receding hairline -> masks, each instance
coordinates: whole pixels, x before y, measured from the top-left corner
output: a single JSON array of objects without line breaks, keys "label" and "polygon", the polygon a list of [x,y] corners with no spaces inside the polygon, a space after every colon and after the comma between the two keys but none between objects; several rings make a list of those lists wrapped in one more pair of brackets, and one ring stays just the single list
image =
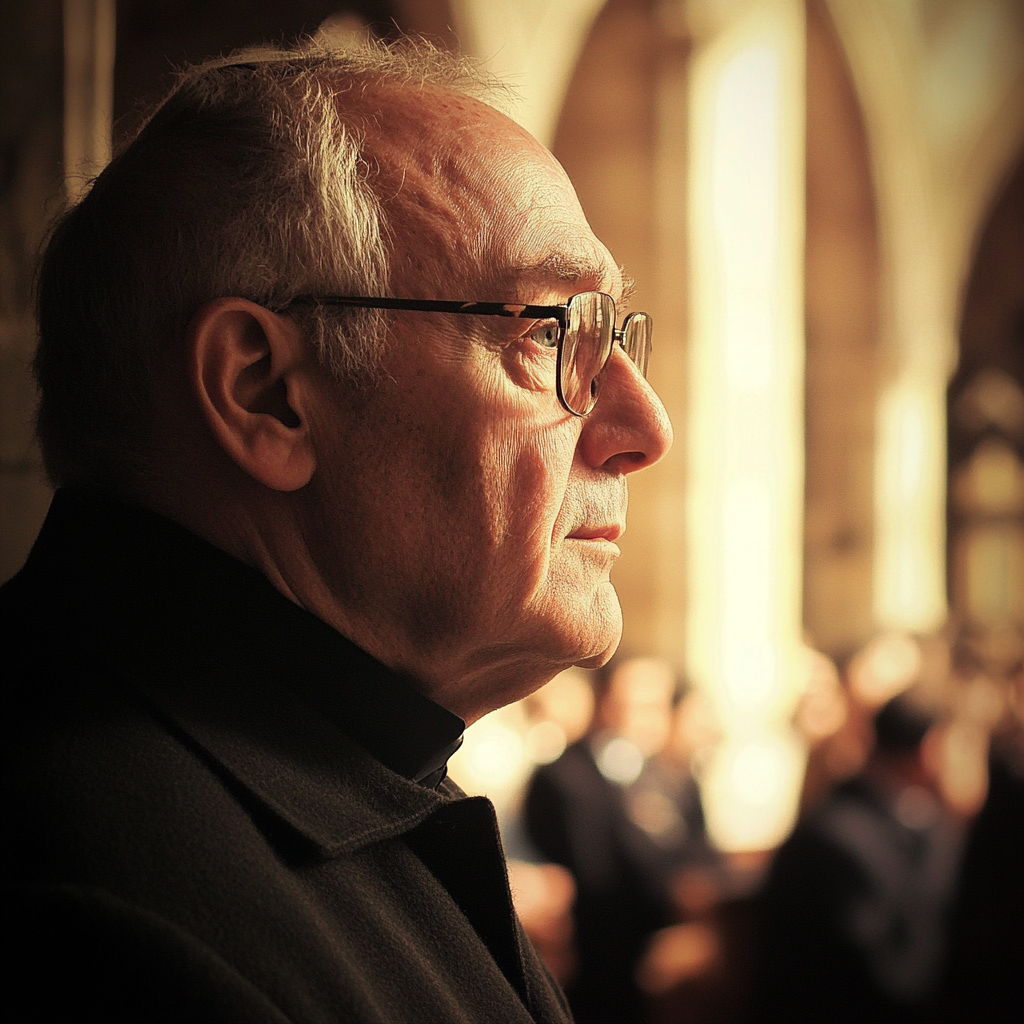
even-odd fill
[{"label": "receding hairline", "polygon": [[[336,100],[342,120],[356,133],[365,154],[373,158],[377,133],[387,134],[387,113],[378,106],[381,95],[404,96],[413,109],[424,100],[429,104],[433,94],[447,93],[470,117],[491,114],[508,119],[516,95],[507,83],[483,70],[478,62],[438,48],[423,40],[409,39],[390,42],[371,40],[359,49],[340,51],[313,39],[296,50],[266,45],[247,48],[208,61],[190,71],[285,66],[298,78],[312,78],[331,90],[338,89]],[[617,270],[622,292],[617,302],[626,306],[634,290],[634,281],[623,269],[598,254],[559,250],[536,261],[515,261],[505,269],[516,277],[565,283],[567,294],[580,290],[584,281],[601,288]],[[373,62],[383,56],[384,62]]]}]

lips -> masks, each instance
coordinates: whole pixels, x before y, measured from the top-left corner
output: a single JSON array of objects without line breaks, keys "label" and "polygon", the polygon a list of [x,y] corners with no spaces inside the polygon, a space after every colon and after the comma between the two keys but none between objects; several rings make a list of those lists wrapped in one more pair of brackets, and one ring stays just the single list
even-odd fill
[{"label": "lips", "polygon": [[618,524],[611,524],[598,526],[581,526],[568,535],[567,539],[592,540],[605,540],[614,543],[623,533],[624,527]]}]

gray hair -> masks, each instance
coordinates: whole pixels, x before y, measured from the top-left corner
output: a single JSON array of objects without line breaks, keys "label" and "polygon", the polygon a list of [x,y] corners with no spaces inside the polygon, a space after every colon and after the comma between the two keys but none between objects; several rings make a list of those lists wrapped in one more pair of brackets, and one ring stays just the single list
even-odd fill
[{"label": "gray hair", "polygon": [[[368,85],[429,83],[487,99],[495,88],[473,64],[424,43],[404,40],[394,45],[373,41],[356,50],[336,50],[312,41],[296,50],[256,48],[182,70],[174,89],[96,180],[79,204],[61,216],[52,230],[40,266],[36,292],[40,339],[34,366],[40,397],[36,425],[48,474],[55,485],[84,481],[118,487],[150,468],[155,395],[198,307],[219,296],[240,296],[277,309],[299,294],[387,295],[390,257],[388,233],[357,119],[346,117],[345,93]],[[322,365],[338,380],[370,381],[378,370],[387,335],[387,316],[377,311],[311,306],[292,309]]]}]

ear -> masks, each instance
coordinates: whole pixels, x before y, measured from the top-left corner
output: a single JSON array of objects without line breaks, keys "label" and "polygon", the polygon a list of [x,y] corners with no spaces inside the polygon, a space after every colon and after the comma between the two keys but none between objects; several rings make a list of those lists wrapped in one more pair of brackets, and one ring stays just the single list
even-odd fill
[{"label": "ear", "polygon": [[242,298],[220,298],[202,306],[193,319],[189,335],[189,372],[191,383],[207,423],[219,445],[244,472],[267,487],[279,491],[294,491],[309,483],[317,464],[309,427],[308,405],[312,402],[311,356],[298,328],[293,322]]}]

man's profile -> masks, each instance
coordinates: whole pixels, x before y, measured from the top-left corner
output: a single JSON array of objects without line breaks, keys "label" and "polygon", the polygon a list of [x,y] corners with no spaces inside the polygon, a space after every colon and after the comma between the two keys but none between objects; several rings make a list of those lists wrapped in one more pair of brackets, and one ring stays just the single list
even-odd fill
[{"label": "man's profile", "polygon": [[569,1015],[514,916],[492,807],[444,778],[466,723],[535,689],[567,665],[601,665],[618,645],[622,616],[609,576],[626,516],[626,475],[659,459],[672,441],[665,411],[644,378],[651,324],[642,313],[623,319],[624,276],[589,227],[564,171],[534,139],[480,98],[482,85],[465,66],[423,47],[373,45],[357,52],[258,50],[193,68],[51,235],[39,272],[38,431],[57,496],[26,566],[4,589],[6,902],[17,949],[11,978],[26,1019],[273,1021],[562,1021]]}]

